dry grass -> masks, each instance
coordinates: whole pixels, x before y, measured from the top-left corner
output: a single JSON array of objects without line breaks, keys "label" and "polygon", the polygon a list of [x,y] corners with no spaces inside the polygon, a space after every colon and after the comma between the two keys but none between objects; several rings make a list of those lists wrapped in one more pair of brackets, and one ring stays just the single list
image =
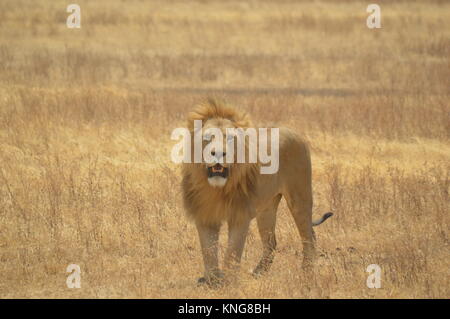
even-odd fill
[{"label": "dry grass", "polygon": [[[204,297],[309,298],[402,297],[449,298],[449,183],[450,5],[444,1],[381,1],[383,29],[370,31],[366,26],[365,1],[277,1],[207,1],[108,1],[108,5],[94,1],[78,0],[82,10],[82,29],[72,30],[65,28],[65,3],[54,1],[27,2],[9,0],[0,2],[0,297],[102,297],[175,298]],[[307,276],[300,270],[301,246],[294,224],[283,201],[277,227],[279,247],[273,267],[267,277],[255,280],[245,272],[257,263],[262,248],[253,222],[244,255],[240,283],[213,291],[194,285],[203,268],[195,228],[185,219],[180,199],[180,170],[170,159],[172,129],[183,125],[187,109],[206,96],[218,93],[251,112],[258,123],[272,121],[293,128],[307,137],[312,146],[316,214],[332,209],[336,215],[316,230],[320,255],[313,276]],[[374,262],[382,267],[382,289],[367,289],[365,268]],[[66,266],[71,263],[80,264],[82,273],[81,289],[66,288]]]}]

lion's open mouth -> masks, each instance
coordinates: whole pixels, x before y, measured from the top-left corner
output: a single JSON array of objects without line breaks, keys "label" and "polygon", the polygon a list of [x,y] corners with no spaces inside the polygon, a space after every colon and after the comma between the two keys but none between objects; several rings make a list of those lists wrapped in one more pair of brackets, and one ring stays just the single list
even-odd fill
[{"label": "lion's open mouth", "polygon": [[211,167],[209,167],[207,168],[208,172],[208,178],[216,176],[219,176],[225,178],[228,176],[228,168],[221,165],[221,164],[218,163]]}]

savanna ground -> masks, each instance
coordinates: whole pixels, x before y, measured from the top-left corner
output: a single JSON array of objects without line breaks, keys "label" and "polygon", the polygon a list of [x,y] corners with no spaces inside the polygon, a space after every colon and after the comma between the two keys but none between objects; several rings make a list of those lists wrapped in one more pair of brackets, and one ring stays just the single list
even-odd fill
[{"label": "savanna ground", "polygon": [[[5,0],[0,3],[0,297],[80,297],[195,298],[200,297],[265,298],[417,298],[450,298],[449,200],[450,126],[450,4],[445,1],[377,1],[382,11],[382,29],[369,30],[366,25],[368,1],[118,1],[76,1],[81,7],[82,29],[67,29],[66,1],[43,1]],[[302,253],[299,236],[284,201],[279,209],[277,231],[279,245],[273,267],[267,276],[256,280],[247,273],[257,262],[261,252],[259,236],[253,221],[243,258],[241,281],[214,291],[195,285],[203,269],[196,230],[183,214],[180,191],[180,167],[170,161],[172,129],[184,126],[187,110],[209,95],[219,95],[251,113],[256,123],[274,122],[294,129],[305,136],[312,146],[315,217],[331,209],[336,215],[316,229],[319,258],[312,276],[300,271]],[[382,288],[367,289],[367,265],[378,264],[382,270]],[[81,289],[68,289],[66,267],[73,262],[81,267]],[[227,232],[224,228],[220,245],[225,246]]]}]

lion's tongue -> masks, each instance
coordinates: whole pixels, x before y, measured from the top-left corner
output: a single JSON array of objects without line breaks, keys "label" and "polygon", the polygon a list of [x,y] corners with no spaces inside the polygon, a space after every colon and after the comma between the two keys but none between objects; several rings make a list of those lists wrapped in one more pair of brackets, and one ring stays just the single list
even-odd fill
[{"label": "lion's tongue", "polygon": [[224,168],[219,164],[217,164],[212,167],[212,172],[223,172]]}]

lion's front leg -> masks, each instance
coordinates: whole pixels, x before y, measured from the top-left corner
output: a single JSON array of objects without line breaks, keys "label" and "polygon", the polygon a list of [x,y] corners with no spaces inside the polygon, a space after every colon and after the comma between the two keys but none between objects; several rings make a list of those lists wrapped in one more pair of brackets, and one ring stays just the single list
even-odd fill
[{"label": "lion's front leg", "polygon": [[245,244],[247,234],[249,229],[250,219],[243,219],[235,222],[231,221],[228,224],[229,229],[228,240],[228,247],[225,256],[224,264],[224,268],[227,272],[234,271],[238,270],[241,258]]},{"label": "lion's front leg", "polygon": [[209,285],[216,285],[220,283],[223,276],[219,269],[218,258],[218,241],[219,237],[220,225],[206,225],[198,221],[196,224],[199,236],[200,242],[204,263],[204,277],[199,278],[198,283],[201,284],[205,283]]}]

